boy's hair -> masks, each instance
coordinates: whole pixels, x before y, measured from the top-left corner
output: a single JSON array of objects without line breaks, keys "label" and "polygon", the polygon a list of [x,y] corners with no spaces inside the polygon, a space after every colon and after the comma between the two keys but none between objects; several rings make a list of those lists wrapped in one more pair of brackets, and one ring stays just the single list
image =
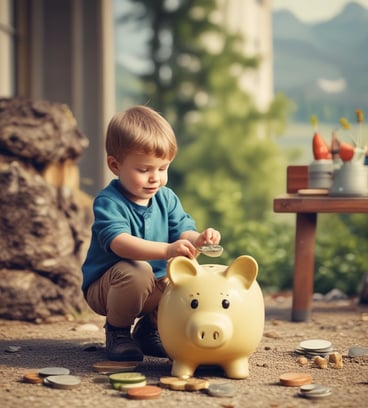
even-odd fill
[{"label": "boy's hair", "polygon": [[161,158],[167,158],[171,160],[175,157],[177,150],[177,144],[175,135],[173,130],[169,123],[159,113],[148,107],[139,105],[131,108],[125,111],[116,113],[111,120],[108,126],[105,145],[108,156],[112,156],[119,160],[123,160],[130,153],[135,152],[154,155]]}]

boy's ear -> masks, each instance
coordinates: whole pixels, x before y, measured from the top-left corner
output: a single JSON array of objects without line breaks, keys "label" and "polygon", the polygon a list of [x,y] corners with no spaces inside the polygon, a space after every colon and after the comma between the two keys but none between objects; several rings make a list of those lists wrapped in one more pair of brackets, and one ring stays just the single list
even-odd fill
[{"label": "boy's ear", "polygon": [[119,176],[119,163],[117,159],[113,156],[109,155],[108,157],[107,155],[107,164],[110,170],[111,170],[114,175]]}]

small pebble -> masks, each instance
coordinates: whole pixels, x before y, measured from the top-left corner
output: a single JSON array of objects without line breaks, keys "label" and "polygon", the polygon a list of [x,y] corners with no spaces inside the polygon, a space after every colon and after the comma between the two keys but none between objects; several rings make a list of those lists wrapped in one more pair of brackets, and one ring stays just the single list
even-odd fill
[{"label": "small pebble", "polygon": [[321,369],[327,369],[328,367],[328,360],[325,358],[319,356],[315,356],[312,361],[315,366]]},{"label": "small pebble", "polygon": [[15,353],[21,350],[21,347],[19,346],[8,346],[5,351],[9,353]]},{"label": "small pebble", "polygon": [[265,337],[272,338],[281,338],[281,335],[276,331],[272,330],[272,331],[265,332],[264,335]]},{"label": "small pebble", "polygon": [[296,361],[300,366],[304,366],[308,365],[308,359],[305,357],[298,357]]},{"label": "small pebble", "polygon": [[332,363],[332,368],[339,369],[343,367],[343,363],[342,356],[340,353],[336,352],[329,354],[329,362]]}]

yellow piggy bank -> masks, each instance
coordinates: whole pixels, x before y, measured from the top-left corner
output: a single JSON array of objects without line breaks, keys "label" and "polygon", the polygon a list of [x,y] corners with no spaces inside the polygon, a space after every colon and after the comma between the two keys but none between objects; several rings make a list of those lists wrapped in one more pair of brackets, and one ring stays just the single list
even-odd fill
[{"label": "yellow piggy bank", "polygon": [[166,351],[173,361],[171,375],[179,377],[187,377],[192,376],[199,365],[217,365],[223,368],[227,377],[235,379],[242,379],[249,376],[249,357],[256,349],[262,337],[264,328],[264,303],[261,290],[256,280],[258,269],[257,263],[252,257],[243,255],[239,257],[228,266],[213,264],[200,265],[196,260],[191,260],[182,256],[174,258],[168,263],[167,274],[170,281],[162,296],[158,310],[158,328],[162,343]]}]

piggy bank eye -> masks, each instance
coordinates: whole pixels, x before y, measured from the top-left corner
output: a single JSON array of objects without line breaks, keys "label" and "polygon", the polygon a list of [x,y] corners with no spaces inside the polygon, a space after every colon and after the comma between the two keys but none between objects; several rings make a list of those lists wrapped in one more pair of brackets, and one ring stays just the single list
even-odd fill
[{"label": "piggy bank eye", "polygon": [[222,299],[222,306],[224,309],[228,309],[230,306],[230,301],[228,299],[224,299],[223,301]]},{"label": "piggy bank eye", "polygon": [[197,299],[193,299],[191,302],[191,307],[192,309],[196,309],[199,305],[199,301]]}]

